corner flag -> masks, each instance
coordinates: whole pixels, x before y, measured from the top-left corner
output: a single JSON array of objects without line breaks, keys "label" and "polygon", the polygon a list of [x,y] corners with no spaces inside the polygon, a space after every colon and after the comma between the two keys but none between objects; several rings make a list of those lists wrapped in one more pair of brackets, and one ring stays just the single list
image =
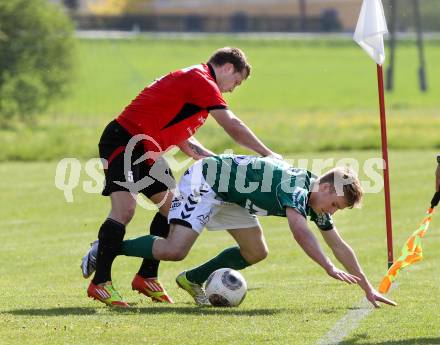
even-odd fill
[{"label": "corner flag", "polygon": [[384,163],[384,182],[385,204],[387,239],[388,269],[393,265],[393,243],[391,213],[390,198],[389,175],[388,153],[387,144],[386,122],[385,107],[382,64],[385,62],[385,53],[383,35],[388,33],[384,12],[381,0],[363,0],[362,6],[353,39],[361,46],[376,63],[377,67],[377,73],[379,97],[381,132],[382,155]]},{"label": "corner flag", "polygon": [[385,60],[385,55],[383,35],[388,33],[383,7],[380,0],[364,0],[362,6],[353,39],[364,49],[377,64],[382,65]]}]

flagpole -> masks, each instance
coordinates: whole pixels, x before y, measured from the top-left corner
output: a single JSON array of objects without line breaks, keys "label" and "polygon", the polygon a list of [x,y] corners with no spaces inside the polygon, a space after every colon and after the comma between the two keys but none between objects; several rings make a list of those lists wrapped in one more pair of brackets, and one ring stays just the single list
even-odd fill
[{"label": "flagpole", "polygon": [[384,95],[384,91],[383,72],[382,65],[377,64],[377,73],[378,85],[379,99],[380,113],[381,135],[382,156],[384,163],[383,175],[384,179],[385,208],[386,218],[387,243],[388,263],[388,268],[392,267],[393,261],[393,243],[392,228],[391,207],[390,196],[389,173],[388,153],[387,140],[386,121],[386,117]]}]

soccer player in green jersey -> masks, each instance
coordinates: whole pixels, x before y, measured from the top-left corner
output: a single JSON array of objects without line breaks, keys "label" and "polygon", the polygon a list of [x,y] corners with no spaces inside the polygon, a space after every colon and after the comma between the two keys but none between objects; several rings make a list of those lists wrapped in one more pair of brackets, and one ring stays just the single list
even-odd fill
[{"label": "soccer player in green jersey", "polygon": [[[363,193],[358,177],[348,168],[336,168],[319,177],[306,170],[295,168],[280,160],[248,156],[221,155],[207,158],[198,161],[186,171],[181,179],[169,213],[170,233],[166,239],[150,235],[124,241],[121,254],[160,260],[179,261],[185,258],[201,232],[205,227],[211,230],[227,229],[238,245],[224,250],[206,263],[178,275],[175,282],[192,296],[198,305],[209,304],[203,289],[203,284],[211,273],[223,267],[241,270],[266,258],[268,251],[262,229],[256,216],[277,216],[286,217],[294,238],[309,257],[321,266],[329,276],[344,282],[358,284],[365,292],[367,298],[375,307],[379,307],[378,302],[395,305],[393,301],[386,298],[376,291],[369,282],[358,261],[353,250],[340,236],[331,217],[337,210],[356,207],[360,203]],[[337,268],[321,249],[319,243],[307,225],[307,216],[317,224],[326,243],[349,273]]]}]

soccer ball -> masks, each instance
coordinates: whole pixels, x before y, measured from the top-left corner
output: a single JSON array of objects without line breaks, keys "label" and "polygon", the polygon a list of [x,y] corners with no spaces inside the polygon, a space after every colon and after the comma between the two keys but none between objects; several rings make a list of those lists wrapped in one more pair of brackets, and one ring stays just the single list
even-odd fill
[{"label": "soccer ball", "polygon": [[231,307],[238,306],[245,298],[247,290],[247,283],[240,273],[232,269],[227,268],[223,268],[215,271],[208,277],[205,288],[206,294],[212,306]]}]

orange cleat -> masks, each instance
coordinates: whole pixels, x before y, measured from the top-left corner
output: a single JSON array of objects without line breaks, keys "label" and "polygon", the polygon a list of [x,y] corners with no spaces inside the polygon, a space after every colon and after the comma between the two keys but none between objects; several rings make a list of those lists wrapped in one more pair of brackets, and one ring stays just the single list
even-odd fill
[{"label": "orange cleat", "polygon": [[91,282],[88,288],[87,292],[88,296],[105,304],[109,306],[119,307],[126,308],[130,307],[122,298],[120,294],[115,290],[111,281],[102,284],[96,285]]},{"label": "orange cleat", "polygon": [[137,291],[142,294],[150,298],[155,302],[160,302],[173,304],[174,302],[163,287],[161,283],[157,278],[158,277],[152,278],[143,278],[137,273],[132,282],[132,289]]}]

